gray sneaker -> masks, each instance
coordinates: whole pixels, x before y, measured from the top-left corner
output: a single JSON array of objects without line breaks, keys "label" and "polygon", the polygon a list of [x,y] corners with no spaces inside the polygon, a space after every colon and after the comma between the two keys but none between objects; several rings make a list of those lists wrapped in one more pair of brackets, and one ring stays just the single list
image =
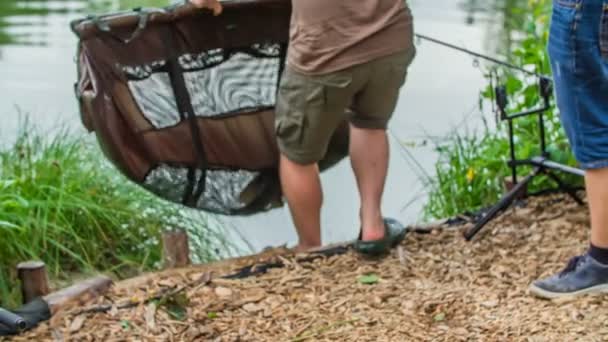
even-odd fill
[{"label": "gray sneaker", "polygon": [[601,264],[587,254],[571,258],[565,269],[559,273],[548,278],[536,281],[530,287],[530,292],[536,296],[547,299],[551,299],[595,293],[608,293],[608,265]]}]

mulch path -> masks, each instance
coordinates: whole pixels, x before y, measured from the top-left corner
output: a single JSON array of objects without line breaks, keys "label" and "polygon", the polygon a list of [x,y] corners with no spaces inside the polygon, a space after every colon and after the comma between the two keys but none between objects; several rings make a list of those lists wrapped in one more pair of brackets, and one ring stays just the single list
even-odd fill
[{"label": "mulch path", "polygon": [[[587,245],[588,225],[587,210],[560,195],[529,199],[526,206],[512,209],[494,221],[472,242],[463,241],[462,227],[433,230],[430,234],[409,234],[404,242],[383,260],[364,259],[350,251],[345,254],[308,261],[293,255],[271,257],[272,261],[281,261],[286,267],[273,269],[262,275],[233,280],[212,278],[219,275],[198,267],[169,277],[161,272],[136,286],[118,286],[105,297],[58,315],[49,322],[13,340],[101,341],[502,341],[608,341],[608,296],[594,296],[558,301],[546,301],[529,296],[527,286],[535,279],[560,270],[571,256],[583,252]],[[105,305],[108,312],[82,313],[83,309],[95,307],[99,310]],[[161,292],[160,300],[146,301]],[[120,309],[121,304],[134,307]]]}]

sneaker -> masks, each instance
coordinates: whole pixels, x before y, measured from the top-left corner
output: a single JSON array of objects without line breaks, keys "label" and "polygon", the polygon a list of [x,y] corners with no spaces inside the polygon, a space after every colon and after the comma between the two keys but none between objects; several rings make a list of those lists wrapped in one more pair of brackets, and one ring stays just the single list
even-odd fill
[{"label": "sneaker", "polygon": [[570,260],[567,266],[564,270],[557,274],[548,278],[536,281],[530,287],[531,294],[546,299],[553,299],[580,295],[585,294],[608,293],[608,265],[604,265],[598,262],[586,253],[585,255],[575,257]]}]

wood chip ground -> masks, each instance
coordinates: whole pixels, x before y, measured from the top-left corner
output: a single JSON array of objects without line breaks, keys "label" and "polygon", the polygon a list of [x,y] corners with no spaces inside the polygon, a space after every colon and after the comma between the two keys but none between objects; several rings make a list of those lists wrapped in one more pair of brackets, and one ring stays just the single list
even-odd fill
[{"label": "wood chip ground", "polygon": [[[353,252],[308,263],[302,262],[295,256],[277,257],[288,265],[259,276],[238,280],[209,279],[209,274],[198,268],[172,276],[160,274],[151,277],[143,284],[131,287],[117,286],[105,297],[58,315],[27,334],[14,338],[15,341],[354,341],[608,341],[608,296],[594,296],[558,301],[546,301],[529,296],[527,289],[532,280],[560,270],[569,258],[584,251],[587,246],[589,226],[587,209],[559,195],[528,200],[527,206],[511,209],[493,222],[472,242],[465,242],[461,234],[465,227],[436,230],[429,234],[409,234],[404,242],[383,260],[363,259]],[[116,308],[122,303],[139,303],[155,294],[185,286],[180,304],[186,309],[181,316],[171,312],[166,303],[151,302],[126,309]],[[75,314],[82,307],[111,304],[115,307],[104,313]],[[365,279],[371,284],[361,284],[360,276],[373,275]]]}]

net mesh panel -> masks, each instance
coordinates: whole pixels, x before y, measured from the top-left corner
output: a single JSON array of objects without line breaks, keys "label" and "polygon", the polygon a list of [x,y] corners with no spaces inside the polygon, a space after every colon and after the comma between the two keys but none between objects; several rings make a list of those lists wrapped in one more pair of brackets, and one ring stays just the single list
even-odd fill
[{"label": "net mesh panel", "polygon": [[[209,211],[216,212],[221,212],[238,210],[243,208],[246,204],[241,202],[241,192],[260,174],[256,172],[242,170],[210,170],[207,172],[205,192],[198,200],[196,207],[205,208]],[[186,189],[188,169],[181,167],[177,167],[166,165],[160,165],[152,170],[145,179],[144,187],[156,194],[168,200],[176,202],[180,202]],[[199,177],[201,173],[199,169],[196,176]]]},{"label": "net mesh panel", "polygon": [[[281,70],[284,60],[284,46],[277,44],[257,44],[246,48],[226,50],[222,49],[214,49],[197,55],[189,54],[178,57],[179,65],[184,77],[189,96],[196,116],[209,118],[242,114],[259,111],[274,107]],[[157,61],[148,65],[130,66],[123,66],[122,71],[127,76],[129,90],[144,116],[154,128],[159,130],[177,125],[184,119],[184,114],[179,112],[175,95],[166,61]],[[197,207],[208,211],[228,214],[244,208],[248,203],[242,200],[241,194],[261,173],[244,170],[214,170],[207,170],[204,193],[196,201]],[[148,190],[171,201],[181,202],[188,185],[188,168],[168,165],[158,165],[148,173],[143,185]],[[202,171],[197,170],[197,179]]]},{"label": "net mesh panel", "polygon": [[[241,50],[226,51],[221,49],[212,50],[198,55],[184,55],[179,58],[179,62],[196,116],[209,117],[254,111],[275,106],[277,88],[281,65],[280,51],[281,47],[277,45],[259,46]],[[160,129],[176,125],[182,120],[165,62],[159,61],[148,65],[123,67],[123,72],[127,75],[129,88],[134,98],[147,120],[156,128]]]}]

